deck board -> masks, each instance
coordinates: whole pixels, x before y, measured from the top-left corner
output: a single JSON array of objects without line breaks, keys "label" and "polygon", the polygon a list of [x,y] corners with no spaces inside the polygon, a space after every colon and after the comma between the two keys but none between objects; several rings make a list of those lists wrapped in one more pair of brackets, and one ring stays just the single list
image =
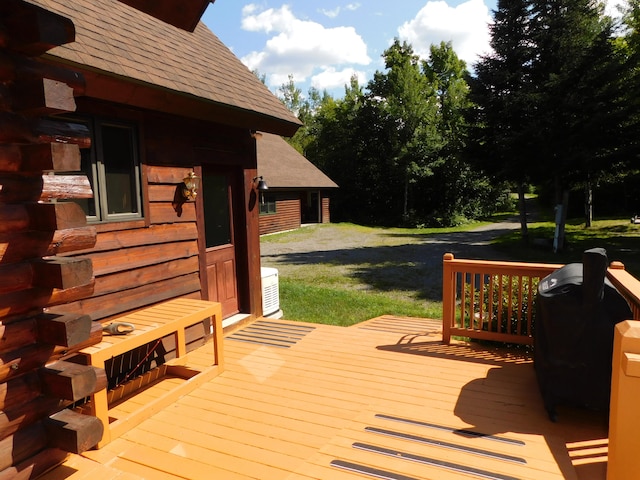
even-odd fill
[{"label": "deck board", "polygon": [[[288,347],[251,343],[230,337],[225,338],[225,371],[146,420],[103,449],[84,453],[85,460],[137,478],[299,480],[322,479],[341,480],[375,478],[338,467],[355,465],[389,472],[398,478],[427,479],[475,478],[468,474],[418,462],[422,458],[493,472],[498,477],[526,480],[604,480],[606,464],[606,417],[600,413],[560,408],[559,423],[550,423],[543,408],[531,360],[526,353],[487,349],[477,345],[455,344],[448,346],[441,344],[440,323],[432,320],[385,316],[351,327],[300,324],[279,320],[260,328],[269,343],[270,332],[279,337],[293,325],[306,327]],[[505,444],[482,436],[462,436],[464,429],[513,441]],[[131,402],[137,404],[155,395],[152,389]],[[188,362],[205,361],[196,349]]]}]

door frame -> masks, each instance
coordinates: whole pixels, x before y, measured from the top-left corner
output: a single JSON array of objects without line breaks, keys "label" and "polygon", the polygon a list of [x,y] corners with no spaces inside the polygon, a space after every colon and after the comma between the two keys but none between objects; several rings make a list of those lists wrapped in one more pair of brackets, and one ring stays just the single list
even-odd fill
[{"label": "door frame", "polygon": [[[251,320],[262,316],[262,302],[260,262],[259,207],[253,181],[257,174],[255,140],[249,143],[249,149],[242,165],[237,155],[232,158],[230,152],[209,150],[197,152],[198,166],[194,167],[197,175],[202,176],[202,164],[207,164],[214,168],[230,171],[232,175],[232,227],[236,252],[236,276],[239,312],[250,315]],[[207,277],[204,203],[201,195],[196,197],[196,207],[199,253],[199,269],[201,285],[201,298],[208,299],[208,281]]]}]

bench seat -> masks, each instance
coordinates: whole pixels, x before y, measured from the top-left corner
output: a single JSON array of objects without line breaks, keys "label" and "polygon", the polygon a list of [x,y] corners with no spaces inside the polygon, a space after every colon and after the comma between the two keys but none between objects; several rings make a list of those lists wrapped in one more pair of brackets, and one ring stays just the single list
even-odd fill
[{"label": "bench seat", "polygon": [[[100,343],[84,349],[79,352],[82,363],[104,369],[107,361],[150,343],[171,335],[175,336],[175,358],[157,368],[155,374],[141,376],[156,381],[164,375],[185,379],[168,390],[134,411],[116,415],[111,411],[113,404],[108,398],[114,398],[113,392],[103,389],[93,394],[90,399],[82,408],[83,412],[95,416],[101,420],[104,426],[104,437],[96,447],[100,448],[163,408],[174,402],[178,398],[221,373],[223,369],[222,341],[223,337],[221,307],[219,303],[193,299],[178,298],[148,307],[118,318],[114,321],[130,323],[135,327],[134,331],[125,335],[104,335]],[[186,349],[186,329],[211,317],[213,351],[205,358],[200,354],[190,359]],[[135,388],[125,385],[124,390],[128,396],[135,394]],[[145,383],[138,378],[134,383],[138,389],[144,387]],[[122,399],[122,394],[115,397]]]}]

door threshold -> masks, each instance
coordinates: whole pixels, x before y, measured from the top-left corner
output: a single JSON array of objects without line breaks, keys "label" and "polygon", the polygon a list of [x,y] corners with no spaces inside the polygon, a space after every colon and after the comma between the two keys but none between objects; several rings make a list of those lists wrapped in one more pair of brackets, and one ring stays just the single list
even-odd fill
[{"label": "door threshold", "polygon": [[241,323],[246,320],[250,318],[250,314],[242,313],[238,313],[222,320],[222,325],[224,330],[225,329],[234,325]]}]

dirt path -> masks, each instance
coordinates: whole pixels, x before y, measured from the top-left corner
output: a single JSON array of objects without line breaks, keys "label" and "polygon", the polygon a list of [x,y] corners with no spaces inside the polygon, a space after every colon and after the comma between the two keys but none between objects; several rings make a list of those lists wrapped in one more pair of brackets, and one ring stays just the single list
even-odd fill
[{"label": "dirt path", "polygon": [[286,242],[265,240],[261,242],[262,265],[278,268],[281,277],[290,278],[317,277],[320,282],[325,268],[339,269],[342,274],[352,279],[353,285],[346,287],[362,289],[372,288],[405,293],[408,298],[439,301],[441,297],[442,277],[442,261],[444,253],[453,253],[456,258],[509,260],[490,246],[491,240],[520,226],[516,221],[506,221],[477,228],[472,231],[431,235],[406,235],[383,229],[366,229],[354,226],[334,225],[315,225],[302,228],[290,235]]}]

